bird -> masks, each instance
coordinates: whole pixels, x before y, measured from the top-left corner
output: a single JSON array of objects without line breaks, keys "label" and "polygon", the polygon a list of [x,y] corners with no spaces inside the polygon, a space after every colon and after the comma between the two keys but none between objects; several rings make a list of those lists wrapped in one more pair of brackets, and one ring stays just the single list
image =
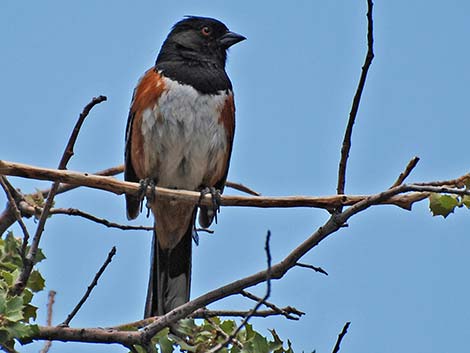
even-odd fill
[{"label": "bird", "polygon": [[[231,81],[225,70],[228,49],[247,38],[229,30],[224,23],[210,17],[187,16],[174,25],[162,45],[154,66],[144,73],[133,92],[126,129],[124,180],[132,182],[140,182],[146,190],[148,185],[176,189],[199,191],[203,195],[210,191],[213,197],[223,192],[229,168],[235,129],[235,107]],[[217,212],[216,208],[167,199],[147,198],[147,204],[154,217],[154,226],[150,274],[144,317],[163,315],[189,301],[190,293],[192,253],[192,240],[195,230],[195,218],[199,207],[198,223],[204,228],[210,227]],[[135,219],[140,212],[142,198],[137,195],[126,195],[127,219]]]}]

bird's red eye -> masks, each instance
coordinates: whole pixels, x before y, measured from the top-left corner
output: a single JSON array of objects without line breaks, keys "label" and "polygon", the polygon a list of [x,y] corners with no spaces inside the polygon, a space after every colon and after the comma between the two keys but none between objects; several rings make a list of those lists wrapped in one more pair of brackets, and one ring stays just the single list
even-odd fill
[{"label": "bird's red eye", "polygon": [[211,33],[211,28],[208,26],[204,26],[203,28],[202,26],[201,33],[205,36],[209,36]]}]

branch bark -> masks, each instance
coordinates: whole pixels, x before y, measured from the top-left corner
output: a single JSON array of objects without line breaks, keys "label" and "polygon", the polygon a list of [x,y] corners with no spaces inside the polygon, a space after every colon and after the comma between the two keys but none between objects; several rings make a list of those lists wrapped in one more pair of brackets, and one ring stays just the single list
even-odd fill
[{"label": "branch bark", "polygon": [[[76,186],[83,186],[111,192],[118,195],[127,194],[138,194],[140,185],[137,183],[125,182],[112,177],[96,175],[84,172],[79,172],[38,167],[19,163],[0,160],[0,174],[42,180],[58,181]],[[274,208],[304,207],[319,208],[329,210],[333,210],[339,206],[348,206],[353,205],[368,197],[367,195],[350,195],[312,196],[285,196],[281,197],[221,195],[221,206],[228,206]],[[200,193],[194,191],[178,190],[155,187],[156,197],[163,199],[168,198],[196,204],[200,198]],[[382,202],[388,204],[411,210],[412,204],[428,197],[428,193],[411,193],[406,195],[394,196]],[[201,202],[210,207],[212,201],[209,194]],[[460,182],[464,179],[470,180],[470,175],[468,174],[454,180]]]}]

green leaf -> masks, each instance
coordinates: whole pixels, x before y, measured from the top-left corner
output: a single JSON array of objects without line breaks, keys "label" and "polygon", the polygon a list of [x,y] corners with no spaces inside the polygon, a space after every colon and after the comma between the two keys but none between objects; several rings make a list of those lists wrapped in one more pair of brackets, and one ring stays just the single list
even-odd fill
[{"label": "green leaf", "polygon": [[34,263],[36,264],[44,260],[45,258],[46,260],[46,257],[43,252],[42,249],[38,248],[35,259],[35,262]]},{"label": "green leaf", "polygon": [[284,351],[283,347],[283,343],[282,341],[274,329],[270,330],[269,330],[274,340],[275,341],[272,341],[268,342],[269,348],[269,350],[275,353],[283,353]]},{"label": "green leaf", "polygon": [[454,212],[455,207],[459,205],[458,197],[454,195],[450,195],[433,193],[429,197],[430,202],[429,205],[430,209],[434,216],[440,215],[446,218],[449,214]]},{"label": "green leaf", "polygon": [[174,347],[173,342],[169,339],[168,334],[169,336],[169,328],[165,328],[158,333],[157,334],[152,341],[159,345],[161,353],[173,353],[174,349]]},{"label": "green leaf", "polygon": [[38,308],[30,304],[26,304],[23,308],[23,312],[24,320],[27,322],[29,322],[31,318],[32,319],[36,320],[37,316],[37,310]]},{"label": "green leaf", "polygon": [[267,339],[258,333],[256,331],[255,334],[252,340],[254,351],[254,352],[259,353],[269,353],[269,349]]},{"label": "green leaf", "polygon": [[462,198],[462,204],[466,206],[466,207],[470,209],[470,196],[468,195],[464,195]]},{"label": "green leaf", "polygon": [[31,274],[28,283],[27,287],[31,289],[34,292],[38,292],[45,288],[45,281],[41,274],[36,270],[34,270]]},{"label": "green leaf", "polygon": [[247,341],[253,338],[255,334],[255,332],[251,324],[247,323],[245,326],[245,333],[246,341]]},{"label": "green leaf", "polygon": [[24,289],[22,294],[23,300],[23,304],[25,304],[25,305],[30,303],[33,297],[33,293],[29,290],[28,289]]},{"label": "green leaf", "polygon": [[1,271],[0,273],[0,277],[5,281],[8,286],[12,286],[14,282],[14,277],[12,273],[8,271]]},{"label": "green leaf", "polygon": [[5,311],[5,315],[4,316],[10,321],[14,321],[12,322],[18,321],[23,319],[23,315],[22,311],[23,307],[23,301],[22,297],[18,296],[15,296],[9,299],[10,300],[7,299]]},{"label": "green leaf", "polygon": [[235,330],[236,326],[235,322],[232,320],[225,320],[219,325],[220,327],[225,333],[230,334]]}]

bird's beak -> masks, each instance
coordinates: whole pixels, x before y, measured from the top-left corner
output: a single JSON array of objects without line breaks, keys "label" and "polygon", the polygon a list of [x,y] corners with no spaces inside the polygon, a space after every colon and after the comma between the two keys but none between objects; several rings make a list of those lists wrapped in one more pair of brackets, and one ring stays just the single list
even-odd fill
[{"label": "bird's beak", "polygon": [[223,35],[223,36],[219,38],[219,42],[221,46],[227,49],[233,45],[246,39],[246,37],[236,33],[228,31],[228,32]]}]

